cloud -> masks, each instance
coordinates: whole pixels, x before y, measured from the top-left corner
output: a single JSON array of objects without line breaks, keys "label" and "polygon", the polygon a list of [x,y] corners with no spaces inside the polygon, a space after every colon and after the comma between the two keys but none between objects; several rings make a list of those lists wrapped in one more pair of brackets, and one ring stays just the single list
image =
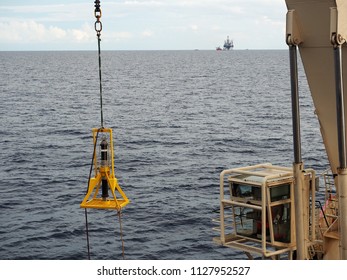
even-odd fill
[{"label": "cloud", "polygon": [[155,33],[150,30],[146,30],[144,31],[143,31],[141,35],[146,38],[147,37],[152,37],[154,34]]},{"label": "cloud", "polygon": [[54,38],[61,39],[65,37],[66,37],[67,33],[66,31],[60,28],[51,26],[49,28],[49,32],[51,33]]},{"label": "cloud", "polygon": [[82,27],[74,29],[63,29],[59,27],[50,25],[50,27],[32,20],[28,20],[26,21],[20,21],[0,22],[0,40],[12,43],[21,43],[25,44],[28,43],[47,42],[51,43],[55,41],[65,40],[73,42],[89,42],[94,39],[95,32],[89,24],[84,24]]},{"label": "cloud", "polygon": [[85,23],[80,29],[71,29],[66,32],[72,34],[72,38],[70,38],[76,42],[90,42],[95,39],[95,32],[90,25]]},{"label": "cloud", "polygon": [[[67,49],[84,49],[92,44],[96,42],[96,32],[93,24],[85,23],[76,28],[62,28],[57,26],[40,23],[33,20],[21,20],[23,21],[14,20],[7,22],[0,22],[0,45],[4,46],[7,44],[16,46],[12,49],[24,49],[28,46],[36,45],[38,49]],[[125,41],[131,39],[133,36],[131,32],[126,31],[114,32],[104,30],[106,31],[102,31],[102,39],[104,42],[121,41]],[[147,37],[151,37],[154,33],[151,31],[147,30],[143,32],[142,36]]]},{"label": "cloud", "polygon": [[24,21],[18,21],[14,21],[6,22],[0,22],[0,36],[1,40],[9,42],[18,42],[16,43],[25,42],[40,42],[57,39],[60,39],[66,36],[66,32],[62,29],[57,27],[52,26],[46,27],[42,24],[32,20]]}]

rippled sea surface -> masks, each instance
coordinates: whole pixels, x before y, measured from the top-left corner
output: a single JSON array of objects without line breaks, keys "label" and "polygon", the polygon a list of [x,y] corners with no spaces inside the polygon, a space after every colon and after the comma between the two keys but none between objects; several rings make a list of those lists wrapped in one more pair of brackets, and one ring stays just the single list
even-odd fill
[{"label": "rippled sea surface", "polygon": [[[102,77],[105,126],[113,128],[115,147],[115,170],[120,185],[131,201],[123,210],[122,221],[126,259],[245,259],[245,254],[214,244],[211,239],[219,233],[213,231],[211,219],[217,216],[212,210],[218,208],[219,184],[219,173],[224,169],[265,162],[291,167],[293,158],[289,66],[288,52],[284,50],[250,51],[233,50],[228,52],[204,51],[102,51]],[[79,207],[86,191],[93,148],[91,129],[100,126],[100,109],[97,52],[0,52],[0,155],[0,259],[87,259],[84,210]],[[299,69],[302,140],[302,150],[305,166],[315,168],[319,173],[327,167],[326,155],[301,65]],[[118,218],[114,211],[88,210],[91,259],[121,259],[122,255]]]}]

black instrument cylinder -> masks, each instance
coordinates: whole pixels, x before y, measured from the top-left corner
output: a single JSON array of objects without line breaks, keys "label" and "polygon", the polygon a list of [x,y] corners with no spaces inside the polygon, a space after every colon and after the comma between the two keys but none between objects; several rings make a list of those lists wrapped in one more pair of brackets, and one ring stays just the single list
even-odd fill
[{"label": "black instrument cylinder", "polygon": [[[100,146],[101,150],[101,166],[106,167],[108,164],[107,159],[108,161],[108,154],[107,156],[108,150],[108,144],[105,138],[101,142]],[[107,199],[105,198],[109,197],[108,192],[108,183],[106,178],[102,178],[102,198]]]},{"label": "black instrument cylinder", "polygon": [[105,198],[109,197],[108,190],[108,183],[106,178],[103,178],[102,181],[102,198],[107,199]]},{"label": "black instrument cylinder", "polygon": [[107,152],[108,154],[108,144],[106,140],[107,139],[103,139],[101,142],[100,146],[101,148],[101,166],[107,166],[107,161],[108,157]]}]

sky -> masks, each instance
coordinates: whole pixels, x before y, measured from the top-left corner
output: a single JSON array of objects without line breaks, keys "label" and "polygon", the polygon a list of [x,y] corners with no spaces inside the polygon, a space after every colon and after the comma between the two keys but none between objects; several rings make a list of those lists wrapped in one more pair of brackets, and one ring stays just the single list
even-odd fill
[{"label": "sky", "polygon": [[[234,49],[285,49],[285,19],[287,10],[284,0],[119,0],[107,1],[100,0],[102,13],[101,47],[105,50],[188,50],[192,49],[211,50],[223,45],[228,35],[234,42]],[[0,51],[25,50],[94,50],[97,43],[96,32],[94,28],[95,19],[94,14],[94,0],[8,0],[0,0]]]}]

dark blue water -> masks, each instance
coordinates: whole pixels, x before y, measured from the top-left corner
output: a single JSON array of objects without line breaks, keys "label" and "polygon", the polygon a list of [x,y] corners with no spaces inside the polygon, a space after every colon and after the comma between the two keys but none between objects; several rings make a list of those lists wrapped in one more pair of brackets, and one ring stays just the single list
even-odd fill
[{"label": "dark blue water", "polygon": [[[232,259],[245,258],[244,254],[216,246],[211,240],[217,233],[212,231],[213,210],[218,207],[219,173],[224,169],[265,162],[291,167],[293,159],[289,67],[287,50],[270,51],[160,51],[102,52],[103,97],[105,126],[113,128],[115,144],[115,157],[116,175],[122,188],[132,202],[124,208],[122,218],[126,259]],[[84,210],[79,207],[86,190],[93,147],[90,129],[100,126],[98,69],[96,52],[0,52],[0,154],[0,259],[87,259]],[[114,211],[88,210],[92,259],[118,259],[122,257],[118,218]],[[300,83],[302,126],[302,149],[305,166],[322,171],[328,166],[306,81]],[[300,80],[305,78],[300,66]]]}]

